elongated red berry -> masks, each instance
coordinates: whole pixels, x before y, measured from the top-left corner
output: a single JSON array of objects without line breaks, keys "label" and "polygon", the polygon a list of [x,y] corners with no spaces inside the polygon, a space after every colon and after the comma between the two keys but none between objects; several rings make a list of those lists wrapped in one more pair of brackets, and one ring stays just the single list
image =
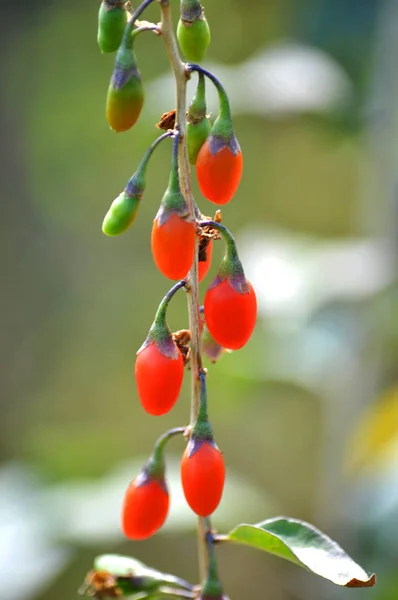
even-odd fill
[{"label": "elongated red berry", "polygon": [[196,229],[194,222],[186,219],[175,212],[169,215],[165,221],[164,216],[158,215],[153,224],[151,239],[152,254],[156,265],[160,272],[169,279],[176,280],[184,278],[191,267],[194,257]]},{"label": "elongated red berry", "polygon": [[239,185],[242,174],[243,166],[242,154],[240,149],[231,149],[231,146],[216,138],[211,134],[200,149],[196,163],[196,168],[198,183],[202,194],[209,200],[216,204],[221,205],[228,203],[234,195]]},{"label": "elongated red berry", "polygon": [[197,439],[190,442],[186,448],[181,461],[181,478],[184,494],[187,502],[192,510],[198,515],[204,517],[211,515],[217,507],[221,499],[223,491],[225,478],[225,467],[223,458],[221,453],[213,441],[201,440]]},{"label": "elongated red berry", "polygon": [[210,269],[212,257],[212,251],[213,241],[205,238],[201,237],[199,241],[199,255],[198,270],[199,282],[201,282],[205,277]]},{"label": "elongated red berry", "polygon": [[135,375],[138,393],[143,408],[150,414],[155,416],[162,415],[168,412],[174,405],[179,396],[183,380],[184,370],[184,365],[182,356],[180,351],[174,343],[174,356],[166,355],[162,352],[161,347],[153,341],[138,351],[135,366]]},{"label": "elongated red berry", "polygon": [[203,195],[209,200],[217,204],[222,205],[230,201],[238,188],[242,174],[243,162],[241,150],[234,132],[228,96],[220,81],[210,72],[197,65],[188,65],[189,70],[195,70],[207,76],[214,84],[218,92],[219,100],[219,114],[212,127],[209,135],[199,151],[196,162],[196,170],[199,187]]},{"label": "elongated red berry", "polygon": [[229,349],[236,350],[245,345],[250,338],[256,323],[257,311],[257,302],[255,293],[251,284],[246,279],[246,285],[244,291],[240,292],[231,283],[227,278],[222,281],[213,283],[206,292],[204,302],[204,307],[206,323],[209,330],[214,339],[223,347]]},{"label": "elongated red berry", "polygon": [[257,315],[257,301],[253,287],[246,278],[238,255],[235,241],[229,230],[224,226],[213,221],[202,221],[200,225],[204,227],[212,227],[219,231],[226,242],[226,253],[220,265],[218,273],[206,292],[204,300],[204,316],[207,327],[211,335],[218,344],[224,348],[234,350],[241,348],[249,339],[255,326]]},{"label": "elongated red berry", "polygon": [[164,523],[167,517],[169,506],[169,496],[166,482],[150,476],[143,471],[128,487],[125,494],[122,512],[122,529],[125,536],[134,540],[140,540],[148,538],[158,531]]},{"label": "elongated red berry", "polygon": [[191,268],[194,258],[196,239],[196,225],[189,213],[189,209],[180,187],[178,168],[178,151],[179,135],[176,134],[174,140],[172,163],[168,186],[162,200],[160,207],[153,224],[151,239],[152,254],[156,265],[163,275],[173,280],[183,279]]},{"label": "elongated red berry", "polygon": [[178,398],[182,384],[184,372],[184,363],[181,352],[173,338],[166,321],[166,314],[168,305],[171,299],[178,290],[186,285],[183,279],[172,287],[160,303],[146,340],[138,351],[135,366],[135,375],[138,394],[143,407],[148,413],[156,416],[164,414],[172,408]]}]

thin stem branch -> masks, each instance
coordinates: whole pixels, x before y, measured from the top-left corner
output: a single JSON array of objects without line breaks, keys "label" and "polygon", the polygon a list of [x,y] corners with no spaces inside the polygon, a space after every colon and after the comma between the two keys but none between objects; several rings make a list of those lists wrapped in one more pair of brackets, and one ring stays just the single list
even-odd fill
[{"label": "thin stem branch", "polygon": [[[196,220],[196,207],[192,192],[186,138],[186,88],[188,75],[185,69],[185,64],[181,61],[175,36],[169,0],[158,0],[161,7],[161,29],[166,48],[174,74],[176,87],[176,128],[180,131],[178,159],[181,191],[188,205],[191,219]],[[200,345],[200,331],[199,327],[200,319],[199,311],[198,272],[198,235],[197,237],[194,258],[194,262],[190,271],[188,281],[188,291],[187,295],[188,303],[189,323],[191,335],[191,371],[192,375],[191,392],[191,410],[190,423],[193,424],[198,416],[200,403],[200,391],[199,374],[202,369],[202,365]],[[204,519],[199,517],[198,524],[198,543],[199,563],[201,580],[204,581],[208,568],[208,552],[205,539],[206,526]]]},{"label": "thin stem branch", "polygon": [[178,435],[182,435],[186,432],[186,427],[177,427],[167,431],[159,437],[155,444],[152,455],[157,459],[159,459],[162,457],[163,451],[166,445],[171,438]]}]

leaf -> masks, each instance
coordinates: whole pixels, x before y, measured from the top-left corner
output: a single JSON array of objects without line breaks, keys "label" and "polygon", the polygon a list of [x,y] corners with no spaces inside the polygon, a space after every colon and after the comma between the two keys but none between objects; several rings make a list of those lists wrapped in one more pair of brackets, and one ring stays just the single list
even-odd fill
[{"label": "leaf", "polygon": [[250,546],[270,553],[290,561],[338,585],[348,587],[370,587],[376,584],[376,574],[369,575],[345,553],[339,545],[313,526],[305,522],[296,519],[284,517],[276,517],[255,525],[241,524],[231,531],[228,535],[220,537],[220,541],[231,541]]}]

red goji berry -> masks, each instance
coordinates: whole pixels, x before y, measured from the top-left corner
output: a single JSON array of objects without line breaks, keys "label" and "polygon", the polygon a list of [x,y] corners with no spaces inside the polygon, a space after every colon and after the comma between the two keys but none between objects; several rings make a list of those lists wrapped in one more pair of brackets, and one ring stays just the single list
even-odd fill
[{"label": "red goji berry", "polygon": [[156,265],[160,272],[166,277],[173,280],[183,279],[191,267],[194,259],[196,228],[193,221],[189,221],[175,213],[172,213],[165,222],[159,222],[158,218],[155,219],[152,230],[151,243],[153,257]]},{"label": "red goji berry", "polygon": [[204,302],[204,312],[206,324],[213,338],[223,347],[229,349],[236,350],[242,347],[249,339],[253,331],[256,322],[257,312],[257,302],[255,293],[251,284],[246,279],[247,291],[240,292],[231,285],[230,281],[226,278],[218,282],[216,279],[206,292]]},{"label": "red goji berry", "polygon": [[214,512],[218,505],[221,499],[223,491],[225,478],[225,467],[223,458],[221,453],[213,441],[203,440],[196,440],[192,443],[188,444],[183,455],[181,463],[181,478],[184,494],[187,502],[192,510],[198,515],[204,517],[208,516]]},{"label": "red goji berry", "polygon": [[235,155],[228,146],[224,146],[220,149],[216,151],[212,151],[211,143],[212,133],[200,149],[197,159],[196,166],[197,177],[199,186],[202,193],[206,198],[214,203],[221,205],[228,203],[232,198],[236,191],[239,185],[243,168],[243,160],[240,148]]},{"label": "red goji berry", "polygon": [[135,366],[135,375],[138,392],[143,408],[150,414],[156,416],[165,414],[173,407],[179,395],[183,381],[184,369],[184,365],[182,355],[176,344],[172,342],[175,347],[175,358],[165,355],[155,342],[151,342],[138,351]]},{"label": "red goji berry", "polygon": [[148,538],[161,528],[165,521],[168,513],[169,505],[169,496],[166,484],[164,480],[159,480],[142,474],[129,485],[125,494],[122,512],[122,529],[125,536],[134,540],[140,540]]}]

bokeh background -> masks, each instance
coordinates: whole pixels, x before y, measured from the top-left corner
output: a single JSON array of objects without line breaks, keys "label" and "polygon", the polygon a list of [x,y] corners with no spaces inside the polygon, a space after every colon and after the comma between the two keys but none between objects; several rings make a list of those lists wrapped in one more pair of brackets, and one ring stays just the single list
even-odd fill
[{"label": "bokeh background", "polygon": [[[224,587],[232,599],[314,600],[364,597],[383,600],[398,598],[398,296],[397,292],[398,88],[398,1],[392,0],[221,0],[204,3],[213,35],[205,65],[221,78],[230,94],[236,132],[245,156],[244,176],[237,195],[223,211],[224,223],[235,232],[244,266],[259,295],[259,320],[251,342],[242,351],[227,355],[215,366],[208,364],[211,420],[228,465],[228,486],[213,523],[223,532],[241,522],[253,523],[281,513],[308,520],[336,539],[367,570],[379,574],[374,590],[342,590],[278,559],[240,547],[218,549]],[[146,33],[137,41],[137,54],[148,94],[142,116],[133,131],[115,136],[104,117],[104,102],[114,57],[101,55],[95,42],[98,2],[21,0],[3,4],[0,22],[1,246],[0,597],[9,600],[71,600],[98,553],[115,552],[130,554],[162,570],[197,581],[195,519],[185,507],[177,477],[182,442],[170,443],[169,466],[173,506],[167,526],[153,539],[139,543],[125,542],[119,530],[119,506],[127,483],[137,474],[154,441],[167,428],[186,423],[189,411],[188,384],[171,414],[151,419],[140,406],[133,381],[134,358],[168,285],[153,266],[149,243],[151,224],[167,182],[171,149],[166,142],[153,156],[147,190],[134,228],[118,239],[106,238],[101,231],[102,218],[114,197],[121,191],[156,132],[159,114],[173,108],[173,84],[161,39]],[[170,325],[174,330],[187,326],[183,293],[170,307]],[[203,291],[215,273],[223,250],[219,243]],[[215,207],[195,194],[204,214],[212,214]],[[216,97],[209,88],[210,111],[217,112]],[[148,9],[148,18],[158,21],[158,7]]]}]

